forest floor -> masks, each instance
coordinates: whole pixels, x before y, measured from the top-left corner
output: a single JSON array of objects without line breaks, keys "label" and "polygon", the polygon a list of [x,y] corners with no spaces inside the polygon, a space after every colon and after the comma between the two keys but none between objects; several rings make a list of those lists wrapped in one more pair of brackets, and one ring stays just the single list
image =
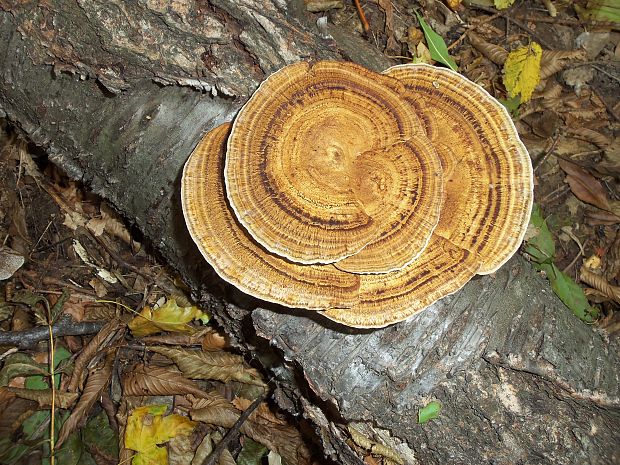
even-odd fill
[{"label": "forest floor", "polygon": [[[218,463],[279,463],[310,463],[314,446],[301,436],[305,425],[293,424],[262,402],[246,422],[237,421],[253,399],[263,400],[269,389],[268,379],[232,350],[225,336],[209,323],[209,310],[193,306],[181,281],[141,244],[140,232],[132,231],[105,201],[89,193],[86,187],[70,179],[48,162],[45,154],[18,137],[8,123],[2,123],[0,139],[0,409],[0,463],[50,463],[50,445],[57,463],[124,463],[134,454],[163,463],[201,463],[231,428],[240,437],[233,437]],[[581,286],[598,315],[592,325],[616,338],[620,331],[620,138],[620,22],[593,21],[594,10],[576,10],[572,2],[521,2],[509,10],[497,10],[491,6],[456,5],[456,12],[438,1],[418,7],[430,27],[444,39],[461,72],[503,102],[512,101],[503,83],[503,65],[508,52],[536,41],[543,49],[540,80],[530,100],[511,108],[515,124],[532,158],[536,177],[535,198],[553,235],[556,267]],[[398,62],[429,61],[428,45],[409,0],[374,0],[362,4],[369,27],[366,32],[353,3],[345,2],[345,8],[316,14],[365,38]],[[398,463],[389,453],[370,453],[358,440],[350,442],[367,464]],[[49,330],[53,324],[56,331],[51,341]]]}]

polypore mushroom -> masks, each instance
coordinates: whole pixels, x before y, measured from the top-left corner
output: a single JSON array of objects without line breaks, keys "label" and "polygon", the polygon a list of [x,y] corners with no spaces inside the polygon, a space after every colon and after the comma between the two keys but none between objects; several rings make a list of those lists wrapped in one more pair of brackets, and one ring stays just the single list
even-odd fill
[{"label": "polypore mushroom", "polygon": [[183,211],[191,234],[204,256],[220,276],[248,294],[283,305],[323,311],[328,318],[354,327],[378,327],[401,321],[459,289],[475,275],[496,271],[516,250],[524,235],[532,205],[533,175],[529,157],[506,111],[486,91],[454,72],[425,65],[397,66],[380,75],[348,63],[321,62],[292,64],[268,78],[241,111],[231,130],[229,123],[207,133],[186,164],[182,184]]},{"label": "polypore mushroom", "polygon": [[221,277],[249,295],[291,307],[318,309],[353,306],[358,301],[359,277],[339,270],[332,265],[301,265],[287,261],[264,250],[252,239],[238,222],[228,205],[222,180],[226,142],[230,129],[230,123],[225,123],[207,133],[195,149],[184,167],[181,190],[183,211],[190,234],[207,261]]},{"label": "polypore mushroom", "polygon": [[489,274],[500,268],[516,251],[522,242],[530,216],[533,199],[533,173],[530,158],[506,109],[481,87],[452,70],[426,65],[400,65],[388,69],[385,74],[397,78],[405,85],[406,91],[402,96],[412,107],[423,122],[427,134],[441,155],[445,173],[445,199],[439,224],[434,233],[479,256],[480,266],[478,274]]},{"label": "polypore mushroom", "polygon": [[[350,265],[355,271],[382,272],[401,268],[424,249],[438,220],[442,194],[441,165],[432,146],[425,138],[414,138],[415,134],[425,135],[413,109],[401,96],[406,91],[398,79],[375,73],[352,63],[324,61],[313,64],[302,62],[283,68],[266,79],[241,110],[234,123],[228,143],[224,178],[229,201],[239,221],[264,249],[301,264],[336,262],[357,253],[369,244],[391,236],[394,245],[392,254],[384,247],[380,257],[369,253],[367,269],[363,270],[358,261]],[[408,222],[416,227],[402,228]]]}]

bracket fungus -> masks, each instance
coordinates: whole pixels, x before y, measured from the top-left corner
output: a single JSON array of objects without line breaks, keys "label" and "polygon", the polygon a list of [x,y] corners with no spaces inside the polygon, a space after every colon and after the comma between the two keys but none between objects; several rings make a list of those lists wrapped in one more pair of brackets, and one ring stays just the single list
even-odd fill
[{"label": "bracket fungus", "polygon": [[399,65],[379,74],[352,63],[322,61],[313,63],[301,62],[286,67],[267,78],[244,106],[233,123],[227,123],[207,133],[186,162],[182,180],[182,205],[189,232],[203,255],[221,277],[247,294],[281,305],[319,311],[328,318],[353,327],[379,327],[401,321],[458,290],[477,274],[488,274],[500,268],[520,246],[529,219],[533,195],[533,175],[530,159],[506,110],[482,88],[451,70],[424,65]]}]

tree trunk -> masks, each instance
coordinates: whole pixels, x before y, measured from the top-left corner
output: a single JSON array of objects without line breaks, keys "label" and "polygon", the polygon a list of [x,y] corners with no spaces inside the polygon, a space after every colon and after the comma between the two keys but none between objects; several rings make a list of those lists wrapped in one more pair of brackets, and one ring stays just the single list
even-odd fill
[{"label": "tree trunk", "polygon": [[[109,200],[137,226],[166,259],[184,275],[203,304],[209,305],[241,350],[252,351],[275,374],[278,386],[275,397],[279,405],[310,420],[326,454],[338,463],[362,463],[348,446],[343,425],[350,424],[383,442],[394,445],[409,463],[439,464],[620,463],[620,415],[618,346],[574,317],[523,259],[515,258],[494,275],[474,279],[462,291],[439,302],[409,321],[379,330],[356,330],[340,327],[313,313],[280,309],[241,295],[222,283],[203,260],[186,231],[180,207],[179,183],[182,165],[203,133],[223,121],[230,120],[264,77],[288,63],[304,59],[332,58],[356,61],[377,71],[391,65],[376,49],[334,27],[320,33],[301,0],[219,0],[184,2],[93,0],[31,2],[0,0],[0,116],[5,116],[39,146],[45,148],[53,162]],[[416,423],[418,409],[435,398],[444,406],[438,419],[422,426]]]}]

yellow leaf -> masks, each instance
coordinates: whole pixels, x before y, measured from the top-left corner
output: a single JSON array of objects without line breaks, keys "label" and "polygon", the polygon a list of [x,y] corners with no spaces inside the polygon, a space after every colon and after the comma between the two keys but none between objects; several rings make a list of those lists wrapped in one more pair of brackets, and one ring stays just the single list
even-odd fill
[{"label": "yellow leaf", "polygon": [[504,75],[503,82],[511,98],[520,95],[522,103],[530,100],[533,92],[540,79],[540,65],[542,54],[542,47],[538,44],[533,42],[528,46],[521,47],[509,53],[504,65]]},{"label": "yellow leaf", "polygon": [[140,337],[164,331],[179,332],[192,332],[194,328],[187,324],[193,320],[203,318],[206,314],[196,306],[186,307],[179,307],[174,299],[169,299],[160,308],[154,309],[146,305],[142,310],[128,325],[135,337]]},{"label": "yellow leaf", "polygon": [[168,464],[167,448],[158,446],[179,435],[189,435],[193,430],[196,423],[180,415],[174,415],[163,416],[167,409],[167,405],[150,405],[135,408],[128,419],[125,434],[125,447],[138,452],[132,459],[132,465],[143,465]]},{"label": "yellow leaf", "polygon": [[494,4],[497,9],[505,9],[509,7],[513,4],[515,0],[494,0]]}]

